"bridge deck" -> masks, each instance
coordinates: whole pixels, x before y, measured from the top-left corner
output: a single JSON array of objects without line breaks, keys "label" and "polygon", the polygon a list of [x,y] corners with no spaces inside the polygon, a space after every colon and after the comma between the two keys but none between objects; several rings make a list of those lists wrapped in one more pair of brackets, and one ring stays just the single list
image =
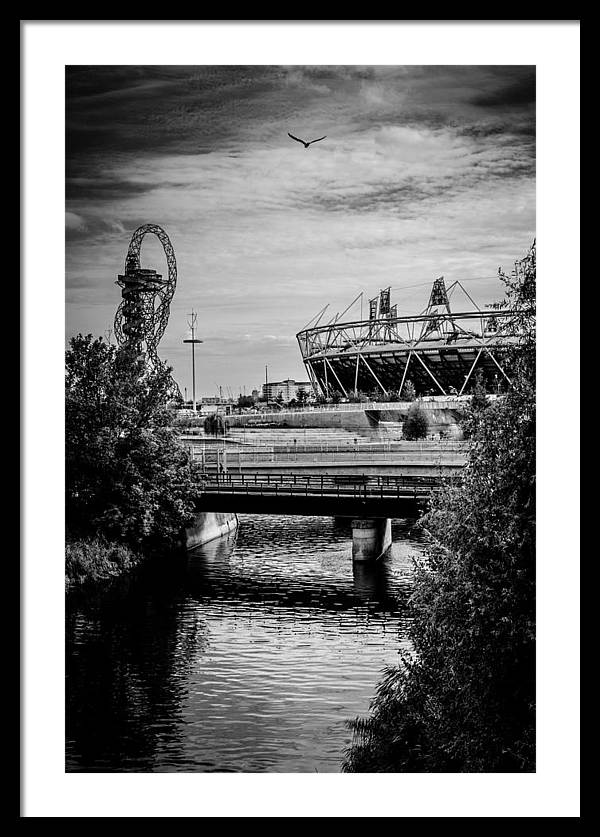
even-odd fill
[{"label": "bridge deck", "polygon": [[440,484],[439,478],[429,476],[409,477],[350,475],[339,476],[284,474],[221,474],[203,476],[202,496],[198,504],[200,510],[231,511],[278,514],[316,514],[336,516],[353,516],[399,517],[413,515],[423,511],[431,494]]}]

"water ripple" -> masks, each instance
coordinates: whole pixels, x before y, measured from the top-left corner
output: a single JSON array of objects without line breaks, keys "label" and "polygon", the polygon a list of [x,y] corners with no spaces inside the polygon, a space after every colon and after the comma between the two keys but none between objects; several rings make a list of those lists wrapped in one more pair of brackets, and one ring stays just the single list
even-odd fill
[{"label": "water ripple", "polygon": [[394,546],[388,558],[377,567],[352,566],[349,522],[320,517],[241,516],[238,532],[190,552],[185,567],[155,568],[128,585],[69,606],[67,630],[67,771],[238,772],[339,772],[344,749],[351,741],[344,720],[366,712],[384,665],[396,663],[400,647],[406,647],[406,602],[412,586],[413,559],[422,549],[410,521],[393,521]]}]

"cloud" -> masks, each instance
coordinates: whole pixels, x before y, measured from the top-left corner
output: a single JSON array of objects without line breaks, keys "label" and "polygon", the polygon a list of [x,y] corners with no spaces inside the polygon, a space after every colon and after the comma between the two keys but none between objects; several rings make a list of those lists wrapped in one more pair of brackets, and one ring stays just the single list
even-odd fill
[{"label": "cloud", "polygon": [[[174,244],[179,279],[160,353],[171,360],[182,384],[189,379],[189,355],[182,343],[191,306],[198,311],[201,336],[200,385],[257,383],[267,362],[275,378],[304,375],[294,335],[326,302],[340,312],[361,289],[370,296],[389,284],[398,289],[435,278],[493,277],[499,265],[509,267],[525,251],[535,231],[535,118],[530,102],[532,69],[509,67],[76,67],[67,72],[67,332],[76,333],[82,324],[100,334],[109,326],[121,296],[115,278],[122,269],[131,233],[143,222],[163,225]],[[142,264],[165,272],[164,253],[156,240],[146,237],[142,250]],[[395,292],[406,313],[425,306],[428,288]],[[497,298],[497,282],[490,278],[472,286],[481,303]],[[300,136],[329,136],[307,151],[286,137],[288,129]]]},{"label": "cloud", "polygon": [[525,74],[513,81],[494,90],[474,96],[471,102],[479,107],[494,108],[522,106],[531,106],[535,103],[536,91],[535,68],[531,68]]},{"label": "cloud", "polygon": [[296,87],[300,88],[304,91],[321,95],[327,95],[331,93],[331,88],[325,84],[314,81],[311,73],[300,67],[286,68],[284,77],[286,85],[290,87]]},{"label": "cloud", "polygon": [[94,176],[68,177],[66,181],[66,200],[71,201],[76,201],[81,198],[87,202],[112,201],[119,200],[134,195],[141,195],[152,190],[156,186],[152,183],[142,183],[120,178],[107,176],[103,173],[99,173]]},{"label": "cloud", "polygon": [[95,239],[105,240],[107,235],[118,235],[119,237],[128,234],[122,222],[117,219],[101,217],[94,215],[83,216],[70,211],[65,212],[65,228],[67,238],[76,239],[84,239],[88,241]]},{"label": "cloud", "polygon": [[85,233],[87,229],[87,225],[83,217],[73,212],[66,211],[65,216],[65,230],[67,236],[77,236]]}]

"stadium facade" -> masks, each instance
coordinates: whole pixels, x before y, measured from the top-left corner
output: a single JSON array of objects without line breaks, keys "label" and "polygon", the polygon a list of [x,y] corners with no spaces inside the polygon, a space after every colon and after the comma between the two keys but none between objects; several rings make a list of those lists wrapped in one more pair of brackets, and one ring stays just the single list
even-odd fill
[{"label": "stadium facade", "polygon": [[[419,395],[450,395],[467,393],[473,385],[475,374],[480,370],[489,392],[501,391],[511,384],[506,368],[507,351],[518,341],[517,312],[497,307],[482,311],[458,281],[446,288],[444,277],[434,280],[427,308],[416,316],[398,316],[396,305],[391,306],[391,288],[382,289],[378,296],[369,301],[369,319],[341,322],[338,316],[325,325],[318,325],[323,311],[313,326],[304,329],[296,335],[304,363],[315,391],[327,397],[336,392],[345,397],[376,393],[392,400],[399,397],[409,380]],[[453,292],[467,300],[456,313],[451,310],[450,302]]]}]

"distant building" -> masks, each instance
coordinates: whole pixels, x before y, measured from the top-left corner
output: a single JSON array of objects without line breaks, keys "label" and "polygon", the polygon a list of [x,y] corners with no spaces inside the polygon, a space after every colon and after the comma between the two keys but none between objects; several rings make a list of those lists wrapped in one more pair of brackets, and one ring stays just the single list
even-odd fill
[{"label": "distant building", "polygon": [[278,400],[280,394],[284,404],[298,398],[298,392],[302,389],[309,395],[312,395],[312,387],[310,381],[302,381],[298,382],[293,379],[287,379],[280,382],[269,382],[262,385],[263,400],[272,401]]}]

